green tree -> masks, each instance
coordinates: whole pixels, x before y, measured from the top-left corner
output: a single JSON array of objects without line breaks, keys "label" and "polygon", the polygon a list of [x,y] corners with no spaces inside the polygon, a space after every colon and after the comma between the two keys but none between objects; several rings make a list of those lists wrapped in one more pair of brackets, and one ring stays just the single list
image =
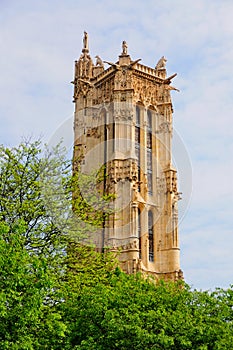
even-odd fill
[{"label": "green tree", "polygon": [[42,150],[40,142],[30,143],[26,142],[13,149],[1,147],[0,152],[0,348],[18,350],[24,349],[31,350],[53,349],[58,350],[89,349],[134,349],[229,350],[233,348],[233,287],[226,290],[218,289],[212,292],[191,290],[188,286],[182,283],[155,282],[151,276],[127,275],[120,271],[114,256],[110,253],[99,254],[92,245],[83,245],[89,232],[101,231],[106,217],[111,214],[111,196],[105,194],[101,197],[101,170],[94,177],[71,172],[71,162],[65,160],[64,154],[59,146],[52,151]]},{"label": "green tree", "polygon": [[[61,237],[61,230],[52,212],[46,206],[46,197],[44,194],[47,180],[49,184],[59,172],[60,180],[64,182],[70,172],[69,167],[58,147],[52,152],[43,152],[40,141],[35,142],[22,142],[18,147],[10,148],[0,146],[0,220],[5,222],[11,229],[18,220],[23,220],[25,225],[24,240],[27,249],[34,250],[38,253],[45,250],[49,251],[53,250],[56,245],[56,240]],[[55,200],[50,204],[56,202],[56,190],[54,194]]]},{"label": "green tree", "polygon": [[[86,198],[79,196],[74,197],[73,193],[81,184],[84,189],[86,184],[92,185],[93,179],[92,175],[76,179],[78,175],[72,176],[72,163],[66,160],[64,152],[59,144],[52,152],[46,148],[43,151],[40,141],[34,142],[24,142],[15,148],[0,147],[0,275],[0,324],[0,349],[62,349],[61,341],[64,337],[66,327],[60,316],[60,307],[64,302],[65,295],[63,286],[67,280],[67,276],[71,270],[71,264],[67,269],[68,264],[67,249],[70,257],[72,245],[85,237],[87,231],[102,225],[101,213],[103,201],[100,196],[93,195]],[[78,285],[70,280],[70,286]],[[84,250],[82,248],[82,259],[86,261],[83,255]],[[95,204],[95,210],[90,208]],[[99,211],[96,215],[96,206]]]},{"label": "green tree", "polygon": [[19,219],[23,219],[26,226],[25,237],[25,244],[31,251],[35,250],[38,253],[45,251],[50,252],[55,249],[57,244],[60,248],[62,240],[79,240],[84,238],[87,233],[94,231],[102,226],[103,218],[103,210],[105,216],[110,214],[111,210],[109,206],[111,195],[106,195],[102,196],[96,189],[96,183],[101,182],[101,171],[98,171],[93,174],[87,175],[76,172],[72,175],[72,162],[66,159],[65,151],[59,143],[52,151],[42,146],[40,141],[30,142],[24,141],[18,147],[8,148],[0,145],[0,220],[5,222],[11,227]]},{"label": "green tree", "polygon": [[118,270],[111,270],[106,276],[93,284],[85,283],[87,276],[83,276],[82,288],[71,288],[71,293],[62,306],[63,318],[67,320],[67,326],[69,330],[69,334],[66,339],[68,343],[67,349],[170,349],[193,349],[204,350],[231,349],[233,345],[232,320],[232,311],[230,299],[232,295],[231,289],[226,293],[222,291],[213,293],[193,291],[186,285],[179,283],[155,283],[151,278],[147,279],[139,275],[128,276]]},{"label": "green tree", "polygon": [[[54,350],[62,341],[65,335],[66,327],[62,321],[61,316],[57,311],[56,304],[59,300],[59,295],[57,287],[57,277],[53,272],[45,257],[35,255],[30,253],[25,247],[25,236],[26,226],[22,221],[11,225],[11,228],[4,223],[0,222],[0,348],[5,350],[32,349],[52,349],[55,343]],[[7,234],[8,240],[3,239]]]}]

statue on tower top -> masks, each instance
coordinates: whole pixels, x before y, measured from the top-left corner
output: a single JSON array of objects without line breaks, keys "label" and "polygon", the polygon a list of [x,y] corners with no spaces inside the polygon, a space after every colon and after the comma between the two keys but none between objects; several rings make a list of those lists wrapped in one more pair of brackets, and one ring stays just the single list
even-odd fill
[{"label": "statue on tower top", "polygon": [[88,44],[88,34],[85,30],[84,32],[83,43],[83,51],[82,49],[83,53],[85,51],[89,51]]},{"label": "statue on tower top", "polygon": [[123,40],[122,45],[122,55],[128,55],[127,48],[128,50],[128,46],[125,40],[124,42]]}]

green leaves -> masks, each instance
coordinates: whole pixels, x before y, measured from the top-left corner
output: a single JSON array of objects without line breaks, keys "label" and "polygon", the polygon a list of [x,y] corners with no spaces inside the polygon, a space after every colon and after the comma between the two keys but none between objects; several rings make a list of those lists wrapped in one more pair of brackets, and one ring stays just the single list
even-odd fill
[{"label": "green leaves", "polygon": [[[16,148],[9,149],[1,146],[0,151],[0,219],[9,225],[10,229],[18,220],[24,219],[25,229],[24,235],[25,239],[25,245],[28,249],[40,251],[44,249],[53,249],[54,239],[60,233],[56,224],[50,214],[46,209],[42,193],[43,184],[41,180],[42,174],[48,169],[48,165],[52,159],[52,155],[43,156],[39,141],[32,143],[26,142],[21,144]],[[63,163],[60,163],[60,177],[66,176],[63,170]],[[48,175],[52,176],[51,169]]]},{"label": "green leaves", "polygon": [[40,142],[30,143],[26,142],[13,149],[0,147],[0,349],[53,350],[93,349],[98,350],[113,349],[226,350],[233,349],[233,287],[226,290],[217,289],[211,292],[192,291],[187,285],[180,283],[156,283],[151,276],[125,275],[117,266],[116,256],[106,251],[102,254],[98,253],[93,245],[83,244],[92,242],[96,234],[102,234],[105,219],[112,213],[111,204],[112,197],[105,193],[101,196],[102,182],[107,174],[101,169],[97,174],[71,174],[71,162],[65,161],[65,155],[59,144],[52,152],[47,149],[42,152]]},{"label": "green leaves", "polygon": [[142,276],[130,276],[113,271],[103,280],[99,281],[95,280],[95,284],[85,283],[85,273],[83,277],[83,284],[81,289],[73,289],[72,305],[77,305],[71,310],[69,305],[65,302],[63,306],[63,313],[70,309],[68,326],[71,330],[68,338],[72,348],[87,349],[87,344],[95,344],[95,349],[206,349],[231,349],[233,340],[232,331],[232,322],[225,323],[225,306],[226,302],[221,295],[227,296],[223,291],[214,293],[191,291],[188,286],[172,283],[168,284],[162,283],[156,284]]},{"label": "green leaves", "polygon": [[[57,339],[64,336],[64,332],[58,334],[54,321],[57,311],[51,306],[56,298],[55,290],[57,285],[57,281],[50,268],[45,257],[33,255],[25,248],[24,243],[25,238],[24,234],[26,225],[22,222],[15,223],[11,228],[1,221],[0,226],[0,323],[0,349],[36,349],[43,348],[40,344],[50,344],[50,337],[53,333]],[[10,239],[8,242],[3,238],[6,233],[10,234]],[[63,323],[59,320],[59,327],[65,327]],[[47,330],[44,329],[44,324],[47,324]]]}]

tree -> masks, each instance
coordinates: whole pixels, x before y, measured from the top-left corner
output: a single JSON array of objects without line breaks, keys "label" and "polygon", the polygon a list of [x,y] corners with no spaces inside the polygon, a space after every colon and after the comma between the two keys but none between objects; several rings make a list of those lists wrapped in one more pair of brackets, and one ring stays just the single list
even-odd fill
[{"label": "tree", "polygon": [[56,245],[56,240],[61,237],[61,229],[51,212],[46,206],[45,196],[46,180],[49,182],[59,173],[61,181],[65,181],[69,173],[69,167],[62,154],[58,156],[60,148],[59,146],[52,152],[43,154],[40,141],[34,142],[23,142],[17,147],[11,148],[0,146],[0,220],[6,223],[10,228],[9,233],[17,220],[23,220],[25,225],[24,239],[25,245],[31,251],[36,250],[38,253],[46,250],[50,251],[54,249]]},{"label": "tree", "polygon": [[[1,276],[0,281],[0,348],[4,350],[33,349],[52,349],[54,342],[56,346],[61,342],[65,334],[66,327],[62,320],[56,308],[56,302],[59,301],[59,294],[57,288],[57,278],[54,274],[52,269],[46,258],[32,254],[25,248],[25,232],[27,228],[22,220],[9,227],[4,223],[0,222],[0,272]],[[7,235],[8,239],[3,239]]]},{"label": "tree", "polygon": [[64,154],[59,146],[52,151],[42,151],[40,142],[26,142],[13,149],[1,147],[0,152],[0,349],[31,350],[53,349],[58,350],[143,349],[228,350],[233,348],[233,287],[226,290],[218,289],[212,292],[191,290],[187,285],[180,283],[155,282],[151,276],[139,275],[126,275],[118,269],[115,257],[107,251],[102,254],[98,253],[93,246],[87,245],[86,234],[102,228],[106,216],[111,214],[110,195],[98,193],[98,181],[102,180],[101,171],[95,177],[71,172],[71,162],[65,160]]},{"label": "tree", "polygon": [[[67,279],[64,274],[71,269],[67,269],[67,250],[71,251],[72,244],[79,241],[85,237],[87,229],[102,224],[100,209],[97,216],[95,211],[90,212],[90,198],[92,204],[98,206],[101,201],[100,197],[89,198],[88,204],[85,198],[73,196],[74,191],[80,183],[71,171],[72,163],[66,160],[64,153],[60,145],[51,151],[46,148],[42,150],[40,142],[23,142],[16,148],[0,147],[0,281],[0,344],[2,349],[57,349],[64,348],[60,344],[67,328],[61,319],[59,306],[64,303],[64,288],[61,288]],[[90,177],[85,176],[82,184],[85,188],[85,182],[92,183]]]},{"label": "tree", "polygon": [[103,197],[96,189],[96,184],[103,181],[103,175],[101,170],[89,175],[77,171],[72,174],[72,161],[66,159],[65,149],[63,149],[61,143],[51,150],[46,147],[44,149],[40,141],[31,142],[27,141],[21,143],[18,147],[8,148],[0,145],[0,220],[6,222],[10,227],[19,219],[23,219],[26,225],[25,238],[25,243],[27,249],[34,250],[38,252],[56,250],[56,245],[61,245],[61,240],[67,239],[78,240],[82,239],[89,233],[102,227],[103,219],[112,212],[109,206],[112,196],[105,194]]},{"label": "tree", "polygon": [[180,283],[156,283],[150,278],[146,278],[140,275],[126,275],[118,270],[112,270],[108,275],[92,284],[84,282],[86,278],[84,275],[82,288],[72,288],[72,293],[62,306],[63,318],[67,320],[67,326],[69,330],[69,334],[66,339],[69,345],[67,349],[168,349],[193,349],[204,350],[231,349],[233,345],[232,320],[232,291],[227,293],[220,291],[211,293],[205,292],[191,291],[189,287]]}]

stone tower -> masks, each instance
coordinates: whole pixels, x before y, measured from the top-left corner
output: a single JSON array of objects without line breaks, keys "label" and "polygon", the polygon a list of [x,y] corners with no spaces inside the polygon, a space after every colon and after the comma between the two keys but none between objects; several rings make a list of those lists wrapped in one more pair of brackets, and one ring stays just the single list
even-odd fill
[{"label": "stone tower", "polygon": [[169,84],[176,74],[167,77],[165,56],[161,58],[153,69],[140,63],[140,59],[132,60],[128,52],[127,42],[123,41],[121,53],[116,63],[104,61],[97,55],[95,65],[89,53],[88,34],[84,31],[83,48],[79,60],[75,62],[74,91],[75,114],[74,119],[74,154],[80,165],[82,172],[90,172],[104,166],[105,175],[102,186],[102,194],[111,193],[116,194],[113,201],[114,213],[106,219],[101,230],[96,233],[94,242],[101,251],[105,246],[114,251],[118,249],[120,264],[123,270],[128,273],[139,271],[153,274],[159,278],[176,280],[183,277],[180,268],[180,255],[178,231],[178,218],[177,203],[180,197],[177,187],[177,173],[172,164],[171,144],[172,140],[172,115],[173,111],[170,90],[177,90]]}]

